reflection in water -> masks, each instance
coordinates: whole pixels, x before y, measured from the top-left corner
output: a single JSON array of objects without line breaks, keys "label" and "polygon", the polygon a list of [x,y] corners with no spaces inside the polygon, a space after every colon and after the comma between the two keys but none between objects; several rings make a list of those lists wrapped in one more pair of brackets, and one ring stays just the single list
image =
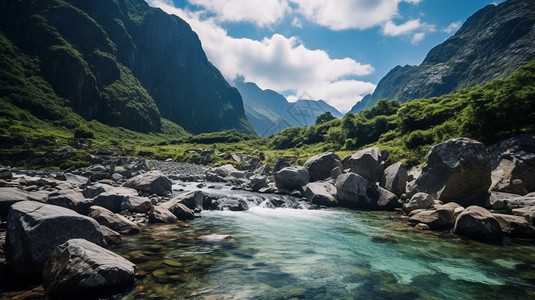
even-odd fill
[{"label": "reflection in water", "polygon": [[[418,233],[396,220],[390,220],[388,213],[341,210],[308,210],[253,208],[245,212],[205,212],[188,227],[178,227],[174,225],[152,225],[144,227],[141,234],[123,239],[123,244],[116,251],[137,264],[137,286],[125,295],[126,299],[153,298],[171,299],[182,298],[238,299],[284,299],[288,298],[311,299],[395,298],[400,299],[478,299],[500,298],[528,299],[535,296],[535,252],[532,244],[523,244],[517,241],[502,245],[488,245],[460,238],[447,233]],[[234,239],[205,242],[197,237],[209,234],[233,235]]]}]

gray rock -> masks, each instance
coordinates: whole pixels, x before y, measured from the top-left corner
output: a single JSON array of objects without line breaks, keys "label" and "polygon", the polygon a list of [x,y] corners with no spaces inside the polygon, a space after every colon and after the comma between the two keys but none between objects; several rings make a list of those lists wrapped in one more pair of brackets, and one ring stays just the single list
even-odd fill
[{"label": "gray rock", "polygon": [[492,151],[492,183],[490,189],[494,191],[508,192],[523,195],[535,191],[535,133],[518,136],[507,140],[491,147]]},{"label": "gray rock", "polygon": [[279,188],[290,190],[296,189],[300,189],[309,182],[309,175],[307,169],[303,167],[287,167],[280,170],[274,174],[276,185]]},{"label": "gray rock", "polygon": [[337,190],[337,196],[340,206],[347,207],[367,209],[378,209],[378,202],[380,195],[377,185],[363,177],[354,173],[348,173],[340,175],[337,179],[335,186]]},{"label": "gray rock", "polygon": [[210,234],[211,235],[207,235],[199,236],[197,239],[205,243],[225,244],[230,243],[235,243],[236,241],[234,237],[230,235]]},{"label": "gray rock", "polygon": [[528,238],[532,239],[535,238],[535,227],[525,218],[521,216],[517,216],[502,214],[493,213],[493,215],[499,223],[501,229],[503,233],[514,237],[523,238]]},{"label": "gray rock", "polygon": [[134,196],[129,196],[125,198],[124,198],[122,202],[121,203],[121,210],[128,210],[129,212],[136,213],[146,213],[151,210],[152,206],[152,203],[150,199],[144,197]]},{"label": "gray rock", "polygon": [[307,200],[313,204],[320,206],[334,207],[338,206],[338,202],[336,198],[337,191],[335,186],[329,182],[311,182],[303,187],[303,195]]},{"label": "gray rock", "polygon": [[397,195],[398,197],[405,193],[407,184],[408,177],[408,173],[406,167],[400,162],[398,162],[386,168],[380,178],[380,186],[384,188]]},{"label": "gray rock", "polygon": [[428,225],[430,230],[449,230],[453,228],[455,221],[455,219],[451,211],[444,209],[439,209],[435,210],[425,210],[418,213],[414,215],[409,218],[409,222],[416,224],[422,223]]},{"label": "gray rock", "polygon": [[40,272],[43,266],[50,256],[53,250],[59,245],[73,238],[82,238],[100,245],[105,245],[105,241],[98,223],[89,217],[83,216],[67,208],[30,201],[22,201],[12,205],[8,217],[6,248],[6,256],[7,262],[15,272],[26,274],[30,274]]},{"label": "gray rock", "polygon": [[32,201],[45,202],[48,198],[49,194],[42,192],[30,192],[26,191],[13,187],[0,187],[0,219],[4,219],[7,217],[10,207],[15,203],[23,201]]},{"label": "gray rock", "polygon": [[490,173],[490,160],[483,144],[474,140],[463,138],[449,140],[434,146],[427,155],[426,162],[421,175],[416,181],[415,186],[415,190],[427,193],[445,203],[450,202],[455,202],[463,206],[476,205],[484,206],[488,193],[488,189],[491,182]]},{"label": "gray rock", "polygon": [[360,175],[361,176],[374,183],[378,181],[382,172],[383,172],[385,165],[381,151],[376,147],[371,147],[359,151],[350,156],[344,158],[343,162],[343,168],[348,169],[352,172]]},{"label": "gray rock", "polygon": [[171,180],[160,171],[152,171],[136,176],[126,181],[124,185],[126,187],[133,188],[139,191],[146,192],[150,194],[155,194],[163,196],[171,194],[172,190],[172,184]]},{"label": "gray rock", "polygon": [[251,188],[251,190],[256,192],[263,188],[267,187],[267,176],[263,175],[254,175],[249,178],[249,184],[248,184]]},{"label": "gray rock", "polygon": [[308,170],[311,182],[312,182],[329,178],[331,174],[331,170],[337,167],[339,168],[343,167],[341,161],[338,155],[332,152],[327,152],[329,153],[320,154],[313,157],[306,161],[303,166]]},{"label": "gray rock", "polygon": [[161,206],[173,212],[173,207],[177,204],[181,203],[191,210],[198,209],[203,210],[204,194],[202,191],[189,191],[191,192],[186,192],[179,195],[173,198],[168,201],[161,204]]},{"label": "gray rock", "polygon": [[409,202],[403,205],[403,211],[408,214],[413,211],[419,209],[428,209],[434,206],[434,201],[433,199],[429,194],[425,193],[416,193],[409,201]]},{"label": "gray rock", "polygon": [[381,187],[378,187],[379,194],[379,198],[377,202],[378,208],[380,210],[388,211],[392,211],[401,206],[399,199],[397,195]]},{"label": "gray rock", "polygon": [[62,190],[64,191],[57,192],[50,194],[48,199],[46,203],[63,207],[73,210],[80,214],[87,215],[89,214],[89,208],[92,204],[92,199],[85,198],[81,192],[74,190]]},{"label": "gray rock", "polygon": [[211,199],[209,206],[210,211],[211,210],[232,211],[245,211],[249,209],[248,205],[246,201],[242,199],[233,199],[225,197],[224,197],[222,198]]},{"label": "gray rock", "polygon": [[63,176],[67,182],[70,183],[80,186],[82,186],[89,185],[90,183],[89,178],[77,175],[70,173],[64,173]]},{"label": "gray rock", "polygon": [[129,197],[128,195],[123,195],[114,193],[110,193],[106,192],[101,194],[94,199],[92,205],[99,206],[107,209],[114,213],[119,213],[122,209],[122,203],[126,201]]},{"label": "gray rock", "polygon": [[135,265],[122,257],[97,245],[82,239],[71,239],[57,247],[44,267],[42,274],[44,284],[46,291],[50,294],[56,294],[87,291],[102,291],[103,289],[124,286],[134,282],[134,272]]},{"label": "gray rock", "polygon": [[107,227],[108,226],[101,225],[101,230],[103,234],[105,240],[108,245],[112,245],[121,243],[122,239],[121,234]]},{"label": "gray rock", "polygon": [[427,224],[421,223],[419,223],[415,225],[415,229],[423,231],[430,230],[430,228]]},{"label": "gray rock", "polygon": [[455,222],[454,229],[454,233],[478,240],[498,240],[502,238],[502,231],[499,223],[493,215],[489,211],[482,207],[478,206],[470,206],[460,213]]},{"label": "gray rock", "polygon": [[166,208],[159,206],[154,206],[153,210],[149,212],[149,223],[165,223],[170,224],[178,222],[178,218]]},{"label": "gray rock", "polygon": [[121,234],[127,235],[139,233],[140,229],[137,225],[123,216],[112,212],[104,207],[96,206],[91,206],[89,216],[97,221],[101,225],[105,226]]},{"label": "gray rock", "polygon": [[104,186],[100,184],[95,184],[97,185],[87,186],[82,192],[83,196],[86,198],[94,198],[103,193],[107,191],[106,190]]},{"label": "gray rock", "polygon": [[177,203],[171,207],[170,210],[178,219],[182,221],[193,220],[195,217],[193,210],[189,209],[185,204],[179,203]]},{"label": "gray rock", "polygon": [[331,170],[331,177],[330,175],[331,179],[337,180],[335,179],[339,178],[337,177],[342,174],[342,172],[341,168],[337,167]]},{"label": "gray rock", "polygon": [[6,180],[7,179],[11,179],[13,178],[13,174],[9,169],[1,168],[0,171],[0,179]]},{"label": "gray rock", "polygon": [[511,209],[526,207],[531,206],[535,206],[535,193],[532,193],[524,195],[520,195],[502,192],[491,191],[490,193],[489,202],[493,209],[500,210],[505,209],[503,208],[508,207]]}]

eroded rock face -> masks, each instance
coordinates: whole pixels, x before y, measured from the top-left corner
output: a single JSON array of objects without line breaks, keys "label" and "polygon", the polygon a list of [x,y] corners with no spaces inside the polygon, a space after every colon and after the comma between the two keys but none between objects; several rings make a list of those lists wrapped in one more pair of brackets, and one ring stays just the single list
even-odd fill
[{"label": "eroded rock face", "polygon": [[84,239],[71,239],[57,247],[44,267],[42,273],[44,285],[48,293],[53,294],[87,291],[102,290],[108,288],[124,286],[134,282],[134,273],[135,265],[122,257],[114,253]]},{"label": "eroded rock face", "polygon": [[128,180],[123,186],[131,188],[151,194],[164,195],[171,194],[172,190],[172,184],[171,180],[160,171],[152,171],[136,176]]},{"label": "eroded rock face", "polygon": [[370,181],[375,183],[379,180],[380,176],[384,169],[385,163],[383,157],[379,148],[375,147],[372,147],[361,150],[350,156],[344,158],[343,163],[343,169],[350,169],[350,172],[356,173]]},{"label": "eroded rock face", "polygon": [[378,202],[380,196],[378,188],[374,183],[359,175],[354,173],[348,173],[338,176],[336,182],[337,196],[340,206],[357,208],[368,209],[377,209],[378,207],[377,200]]},{"label": "eroded rock face", "polygon": [[386,168],[381,176],[380,181],[380,186],[386,189],[395,194],[399,197],[406,192],[406,188],[408,177],[408,172],[406,167],[400,162],[398,162]]},{"label": "eroded rock face", "polygon": [[494,191],[507,192],[523,195],[535,191],[535,134],[527,134],[512,138],[502,142],[492,147],[492,183],[490,189]]},{"label": "eroded rock face", "polygon": [[329,178],[331,176],[331,172],[335,167],[341,168],[342,164],[340,159],[338,155],[332,152],[327,152],[329,153],[320,154],[313,157],[306,161],[303,166],[308,170],[311,182],[312,182]]},{"label": "eroded rock face", "polygon": [[499,223],[493,215],[489,211],[482,207],[478,206],[470,206],[460,213],[455,222],[454,229],[454,233],[478,240],[498,240],[502,238],[502,231]]},{"label": "eroded rock face", "polygon": [[305,185],[309,182],[309,174],[306,168],[302,167],[286,167],[275,173],[274,174],[276,185],[279,188],[290,190],[299,189]]},{"label": "eroded rock face", "polygon": [[429,152],[426,159],[426,164],[423,169],[422,173],[416,181],[414,189],[419,192],[424,192],[445,203],[450,202],[455,202],[463,206],[476,205],[483,206],[487,198],[491,180],[490,159],[483,144],[474,140],[463,138],[449,140],[434,146]]},{"label": "eroded rock face", "polygon": [[12,205],[8,217],[8,226],[6,244],[6,255],[7,261],[13,270],[19,273],[28,274],[40,272],[43,266],[50,256],[53,250],[59,245],[73,238],[82,238],[102,246],[106,244],[99,225],[94,219],[81,215],[67,208],[30,201],[23,201]]}]

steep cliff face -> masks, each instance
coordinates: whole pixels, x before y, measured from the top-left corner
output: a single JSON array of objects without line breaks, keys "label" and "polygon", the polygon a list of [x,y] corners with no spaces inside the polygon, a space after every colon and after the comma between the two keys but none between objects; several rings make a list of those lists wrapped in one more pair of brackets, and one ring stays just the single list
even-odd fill
[{"label": "steep cliff face", "polygon": [[522,0],[509,0],[496,6],[490,5],[478,11],[466,21],[456,34],[441,44],[432,49],[420,66],[397,67],[390,71],[379,83],[376,89],[367,101],[356,105],[351,111],[355,113],[372,106],[380,99],[396,100],[400,102],[404,102],[419,98],[425,98],[443,95],[464,88],[477,86],[505,76],[535,58],[535,2]]},{"label": "steep cliff face", "polygon": [[183,20],[166,14],[161,10],[149,7],[143,0],[54,0],[48,1],[8,0],[0,3],[0,31],[18,49],[37,61],[34,72],[48,83],[56,95],[67,100],[71,108],[86,119],[96,119],[104,123],[144,132],[158,132],[161,127],[161,117],[167,118],[193,133],[216,131],[224,129],[236,129],[247,132],[253,131],[245,117],[241,97],[236,89],[229,86],[217,69],[207,60],[197,36]]}]

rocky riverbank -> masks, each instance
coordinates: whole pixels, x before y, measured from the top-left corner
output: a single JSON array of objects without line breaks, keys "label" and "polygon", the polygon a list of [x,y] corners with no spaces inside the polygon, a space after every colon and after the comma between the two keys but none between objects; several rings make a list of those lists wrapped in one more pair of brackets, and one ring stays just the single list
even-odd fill
[{"label": "rocky riverbank", "polygon": [[[273,208],[315,209],[338,206],[356,209],[397,211],[406,215],[407,223],[417,230],[447,230],[468,238],[499,243],[504,235],[526,239],[535,239],[535,210],[535,135],[524,135],[487,148],[479,142],[467,139],[450,140],[431,148],[424,167],[408,169],[401,162],[391,163],[378,148],[363,149],[343,159],[332,153],[324,153],[311,158],[302,166],[288,166],[288,159],[281,159],[272,172],[269,165],[257,163],[247,171],[238,170],[230,165],[214,168],[168,161],[148,161],[144,159],[119,157],[107,154],[88,157],[94,165],[87,168],[57,172],[17,170],[3,167],[0,171],[0,237],[1,291],[14,289],[7,278],[13,274],[34,279],[45,287],[23,292],[32,294],[58,294],[113,290],[133,285],[135,281],[135,266],[105,248],[121,242],[121,236],[135,234],[143,229],[142,223],[183,223],[195,218],[203,210],[243,211],[254,205]],[[21,296],[19,291],[3,295],[8,298]],[[252,192],[245,197],[239,195],[240,190]]]}]

